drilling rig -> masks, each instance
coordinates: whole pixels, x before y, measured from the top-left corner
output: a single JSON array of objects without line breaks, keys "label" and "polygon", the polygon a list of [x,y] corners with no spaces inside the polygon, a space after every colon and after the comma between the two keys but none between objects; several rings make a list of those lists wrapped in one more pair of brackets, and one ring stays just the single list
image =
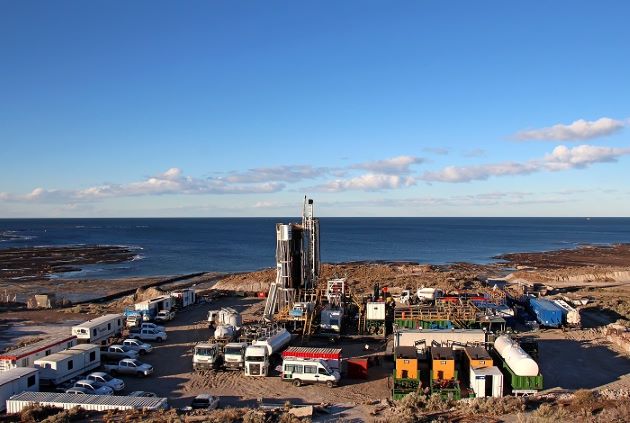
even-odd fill
[{"label": "drilling rig", "polygon": [[318,285],[320,270],[319,219],[314,217],[314,200],[305,197],[303,206],[302,219],[300,223],[276,223],[276,279],[270,285],[263,316],[265,322],[293,323],[295,329],[301,327],[304,335],[310,333],[313,319],[320,307],[321,300]]}]

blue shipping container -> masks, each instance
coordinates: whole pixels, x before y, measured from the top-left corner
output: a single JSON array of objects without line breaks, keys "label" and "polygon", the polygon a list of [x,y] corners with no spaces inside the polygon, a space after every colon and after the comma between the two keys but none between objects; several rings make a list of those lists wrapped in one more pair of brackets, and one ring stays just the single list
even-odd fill
[{"label": "blue shipping container", "polygon": [[550,301],[542,299],[531,298],[529,302],[532,310],[535,314],[538,321],[541,325],[552,327],[558,327],[562,325],[565,312],[564,310]]}]

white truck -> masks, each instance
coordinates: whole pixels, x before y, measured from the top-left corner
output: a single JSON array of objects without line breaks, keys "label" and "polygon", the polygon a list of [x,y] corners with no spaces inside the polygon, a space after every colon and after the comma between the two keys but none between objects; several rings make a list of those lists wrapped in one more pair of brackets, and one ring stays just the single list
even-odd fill
[{"label": "white truck", "polygon": [[339,372],[330,368],[323,360],[301,359],[284,359],[282,367],[282,372],[281,377],[283,381],[292,382],[294,386],[298,387],[306,383],[323,383],[330,387],[337,386],[341,378]]},{"label": "white truck", "polygon": [[280,352],[291,342],[291,334],[284,328],[279,327],[269,328],[267,333],[252,342],[252,345],[248,346],[245,353],[245,375],[250,376],[267,376],[270,364],[271,356]]},{"label": "white truck", "polygon": [[200,342],[194,346],[193,353],[193,370],[210,370],[219,368],[222,363],[223,359],[220,346],[216,343],[212,342]]},{"label": "white truck", "polygon": [[138,354],[143,355],[152,352],[153,348],[152,344],[145,343],[138,339],[125,339],[123,342],[123,346],[127,347],[138,352]]},{"label": "white truck", "polygon": [[81,324],[72,327],[72,335],[76,336],[79,343],[98,344],[105,344],[109,338],[120,336],[122,334],[123,326],[123,314],[109,314],[95,319],[89,320]]},{"label": "white truck", "polygon": [[225,345],[223,349],[223,353],[224,367],[229,370],[239,370],[244,368],[245,358],[245,352],[248,345],[246,342],[233,342]]},{"label": "white truck", "polygon": [[0,372],[0,413],[5,409],[6,401],[14,395],[27,391],[39,391],[39,372],[37,368],[22,367],[18,367]]},{"label": "white truck", "polygon": [[152,329],[147,328],[145,329],[131,329],[129,333],[129,337],[134,339],[138,339],[144,341],[151,341],[162,342],[167,339],[167,335],[164,331],[160,331]]},{"label": "white truck", "polygon": [[112,345],[110,346],[105,346],[100,348],[101,353],[101,359],[104,361],[118,361],[125,358],[138,358],[139,353],[132,349],[127,346],[121,345]]},{"label": "white truck", "polygon": [[108,371],[113,374],[129,374],[139,376],[148,376],[153,373],[153,367],[149,364],[141,362],[136,359],[122,359],[119,363],[115,364],[107,364],[103,367]]}]

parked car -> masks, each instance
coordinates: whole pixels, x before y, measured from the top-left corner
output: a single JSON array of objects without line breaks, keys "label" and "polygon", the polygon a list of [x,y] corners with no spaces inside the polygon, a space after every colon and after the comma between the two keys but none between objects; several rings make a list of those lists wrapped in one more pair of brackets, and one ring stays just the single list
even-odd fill
[{"label": "parked car", "polygon": [[128,396],[133,397],[157,397],[157,395],[155,393],[146,391],[134,391],[130,393],[129,392]]},{"label": "parked car", "polygon": [[219,407],[219,398],[215,396],[208,394],[201,394],[194,397],[192,401],[190,407],[193,409],[200,409],[213,410]]},{"label": "parked car", "polygon": [[139,329],[151,329],[160,332],[164,332],[166,327],[149,322],[145,322],[140,325]]},{"label": "parked car", "polygon": [[115,378],[108,374],[104,372],[95,372],[90,374],[86,378],[86,380],[95,381],[103,384],[112,388],[115,392],[119,392],[125,389],[125,383],[120,379]]},{"label": "parked car", "polygon": [[85,388],[78,388],[80,387],[73,388],[75,387],[67,389],[64,392],[68,394],[82,395],[85,394],[90,394],[92,393]]},{"label": "parked car", "polygon": [[113,374],[130,374],[138,376],[148,376],[153,373],[153,367],[149,364],[143,363],[136,359],[123,359],[117,364],[104,364],[105,369],[109,371]]},{"label": "parked car", "polygon": [[145,343],[138,339],[134,339],[130,338],[123,341],[123,345],[129,348],[129,349],[137,351],[141,355],[145,355],[143,354],[149,353],[153,350],[153,346],[151,344]]},{"label": "parked car", "polygon": [[162,310],[157,313],[157,314],[155,318],[154,317],[155,322],[163,322],[170,321],[175,318],[175,313],[174,311],[166,310]]},{"label": "parked car", "polygon": [[113,395],[114,390],[111,387],[95,381],[84,379],[76,382],[74,388],[82,388],[87,390],[89,394],[96,395]]},{"label": "parked car", "polygon": [[163,331],[157,331],[153,329],[131,329],[129,335],[130,338],[139,339],[145,341],[152,341],[161,342],[167,339],[167,334]]}]

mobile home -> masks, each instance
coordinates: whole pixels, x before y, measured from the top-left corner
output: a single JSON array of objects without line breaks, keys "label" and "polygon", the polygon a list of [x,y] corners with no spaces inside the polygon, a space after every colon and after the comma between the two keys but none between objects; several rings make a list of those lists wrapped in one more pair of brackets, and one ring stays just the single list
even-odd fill
[{"label": "mobile home", "polygon": [[109,338],[122,335],[123,326],[123,316],[120,314],[109,314],[95,319],[89,320],[81,324],[72,327],[72,334],[75,335],[80,343],[97,344],[105,344]]},{"label": "mobile home", "polygon": [[35,361],[35,367],[40,370],[40,379],[42,384],[51,385],[57,385],[96,368],[100,366],[101,362],[100,357],[100,346],[92,344],[82,344],[55,354],[53,354]]},{"label": "mobile home", "polygon": [[6,401],[12,396],[27,391],[39,391],[39,373],[36,368],[22,367],[16,367],[0,373],[0,412],[5,409]]},{"label": "mobile home", "polygon": [[0,355],[0,371],[5,371],[13,368],[22,367],[33,367],[35,360],[74,346],[78,343],[76,336],[70,336],[64,335],[60,336],[49,337],[43,340],[12,350]]}]

